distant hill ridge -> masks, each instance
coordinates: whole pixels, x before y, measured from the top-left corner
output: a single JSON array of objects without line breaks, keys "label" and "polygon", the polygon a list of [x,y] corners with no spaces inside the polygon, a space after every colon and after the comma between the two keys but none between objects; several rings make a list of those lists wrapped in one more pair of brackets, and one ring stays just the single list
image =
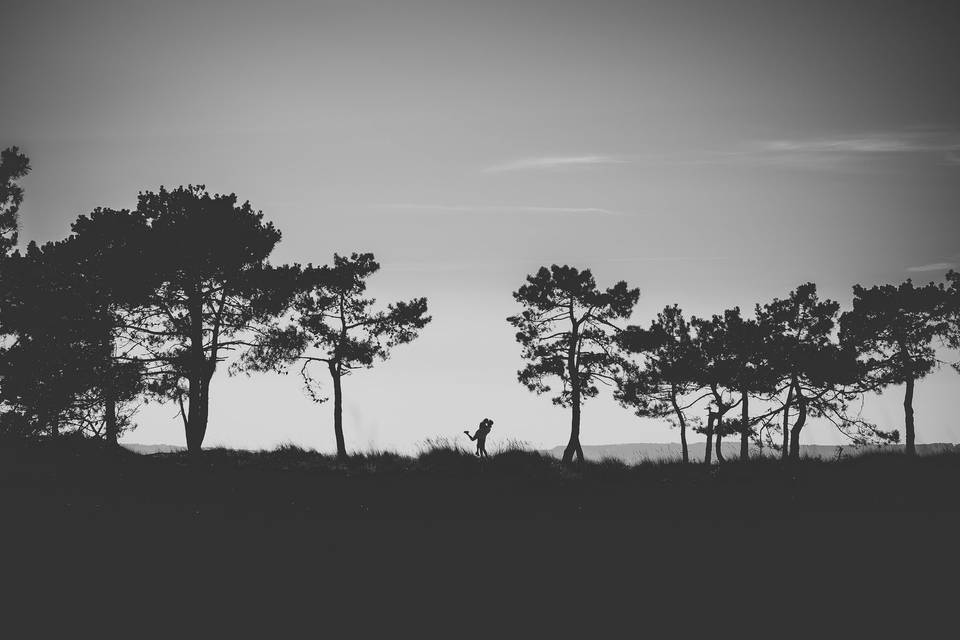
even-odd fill
[{"label": "distant hill ridge", "polygon": [[121,443],[121,446],[135,453],[145,455],[149,455],[159,453],[171,453],[184,451],[186,447],[172,445],[160,444],[131,444]]},{"label": "distant hill ridge", "polygon": [[[628,463],[633,463],[650,460],[679,460],[681,456],[681,445],[677,443],[623,443],[625,444],[583,445],[584,456],[589,460],[600,460],[606,458],[612,458]],[[856,447],[849,445],[812,445],[801,445],[801,457],[835,459],[840,451],[843,456],[854,456],[877,451],[903,451],[903,445],[870,446]],[[960,445],[948,443],[916,444],[918,455],[927,455],[951,452],[960,452]],[[729,459],[739,458],[740,444],[736,442],[723,442],[721,449],[723,456]],[[689,455],[692,460],[703,460],[704,454],[705,442],[689,443]],[[562,457],[565,446],[558,446],[543,451],[549,455]],[[751,447],[751,455],[760,454],[760,449]],[[766,449],[766,455],[779,455],[774,451]]]}]

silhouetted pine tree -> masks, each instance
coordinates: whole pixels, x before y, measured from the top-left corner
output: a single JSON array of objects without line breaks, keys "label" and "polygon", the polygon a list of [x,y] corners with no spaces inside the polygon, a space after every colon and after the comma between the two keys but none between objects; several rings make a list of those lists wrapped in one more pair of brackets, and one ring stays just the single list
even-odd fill
[{"label": "silhouetted pine tree", "polygon": [[890,285],[875,286],[868,289],[860,285],[854,285],[853,309],[841,315],[841,343],[861,356],[863,364],[866,368],[865,384],[868,389],[878,389],[891,385],[903,384],[905,388],[904,402],[906,454],[915,455],[915,428],[913,404],[915,383],[940,365],[933,346],[935,339],[943,339],[948,335],[949,325],[946,310],[947,296],[943,286],[932,283],[917,287],[909,279],[898,286]]},{"label": "silhouetted pine tree", "polygon": [[686,411],[706,396],[689,397],[703,390],[697,378],[702,365],[690,325],[677,305],[665,307],[647,329],[632,324],[617,336],[617,343],[626,353],[642,355],[641,363],[627,367],[618,379],[614,396],[621,405],[631,408],[641,417],[665,417],[675,420],[680,432],[682,460],[686,464],[689,460]]},{"label": "silhouetted pine tree", "polygon": [[[58,434],[64,429],[73,428],[100,435],[110,428],[117,430],[126,423],[126,416],[117,417],[116,406],[136,396],[138,375],[132,366],[118,367],[112,359],[114,319],[101,311],[97,291],[87,273],[80,269],[73,246],[66,240],[41,246],[31,243],[23,254],[17,252],[3,260],[2,296],[4,303],[0,319],[0,330],[10,338],[0,356],[0,398],[20,416],[18,430],[21,435]],[[107,389],[112,399],[112,411],[105,401]]]},{"label": "silhouetted pine tree", "polygon": [[27,175],[30,170],[29,159],[19,151],[19,147],[13,146],[0,151],[0,256],[8,254],[18,242],[19,219],[18,215],[19,207],[23,200],[24,192],[18,181]]},{"label": "silhouetted pine tree", "polygon": [[589,269],[581,271],[573,267],[553,265],[549,268],[543,267],[512,295],[525,308],[519,315],[508,317],[507,321],[517,329],[516,338],[523,348],[523,357],[529,363],[517,373],[519,381],[532,391],[539,394],[551,392],[551,388],[545,380],[551,377],[559,378],[563,387],[552,399],[555,404],[571,408],[571,434],[562,458],[564,463],[572,462],[575,454],[581,462],[583,454],[579,439],[582,401],[598,394],[597,382],[614,385],[626,363],[616,350],[615,337],[620,330],[613,321],[628,318],[639,297],[639,289],[630,289],[624,280],[605,290],[599,290]]},{"label": "silhouetted pine tree", "polygon": [[[955,350],[960,350],[960,272],[951,270],[945,275],[949,285],[946,290],[944,311],[943,313],[947,323],[947,342],[950,347]],[[960,361],[956,361],[950,365],[960,374]]]},{"label": "silhouetted pine tree", "polygon": [[427,299],[422,297],[390,304],[383,310],[374,310],[375,299],[365,297],[367,282],[380,268],[372,253],[354,253],[347,257],[334,255],[333,265],[305,269],[297,295],[293,299],[289,322],[264,334],[244,356],[243,363],[251,369],[285,369],[295,362],[302,363],[300,371],[311,397],[319,403],[327,400],[314,389],[316,382],[309,372],[310,364],[321,364],[326,368],[332,381],[334,402],[334,430],[338,457],[347,457],[342,420],[342,378],[359,369],[372,367],[376,361],[386,361],[394,347],[411,342],[432,319],[427,314]]},{"label": "silhouetted pine tree", "polygon": [[[138,320],[137,333],[152,353],[152,361],[166,365],[169,383],[160,389],[180,402],[188,450],[197,453],[201,448],[208,422],[210,382],[218,366],[227,353],[250,344],[252,332],[261,331],[287,307],[297,286],[299,269],[291,266],[272,267],[267,260],[282,234],[247,202],[239,205],[236,195],[209,195],[202,185],[140,193],[135,215],[142,216],[149,229],[142,256],[152,272],[148,277],[156,286],[152,287],[145,303],[146,313]],[[189,404],[184,408],[182,402],[184,394]]]},{"label": "silhouetted pine tree", "polygon": [[[840,347],[835,338],[835,330],[840,305],[835,301],[818,299],[816,284],[806,283],[798,287],[785,299],[776,299],[762,306],[758,305],[756,313],[762,328],[775,389],[768,398],[774,406],[767,416],[780,415],[782,434],[781,458],[799,458],[801,432],[809,416],[825,418],[855,443],[894,441],[900,437],[897,432],[885,432],[849,411],[850,404],[861,395],[864,369],[857,361],[855,352]],[[796,410],[796,419],[791,426],[791,412]]]},{"label": "silhouetted pine tree", "polygon": [[742,400],[739,396],[739,386],[735,383],[738,373],[739,363],[731,346],[731,333],[728,328],[728,324],[740,322],[739,309],[725,311],[724,315],[714,315],[709,319],[695,317],[691,318],[691,325],[696,333],[695,344],[699,351],[701,366],[697,383],[710,390],[713,408],[708,409],[708,420],[705,434],[707,438],[704,463],[711,464],[711,444],[714,443],[718,463],[723,461],[721,449],[723,436],[729,435],[730,429],[724,424],[724,417],[730,410],[739,406]]}]

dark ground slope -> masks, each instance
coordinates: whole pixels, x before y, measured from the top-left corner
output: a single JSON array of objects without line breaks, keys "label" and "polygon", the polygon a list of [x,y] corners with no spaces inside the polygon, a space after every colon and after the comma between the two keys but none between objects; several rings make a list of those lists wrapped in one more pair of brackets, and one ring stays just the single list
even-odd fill
[{"label": "dark ground slope", "polygon": [[[708,469],[698,465],[593,463],[570,471],[548,457],[514,450],[481,462],[453,449],[435,449],[416,459],[387,455],[358,457],[345,465],[315,453],[291,449],[257,453],[212,450],[195,462],[183,454],[141,456],[81,442],[63,445],[0,448],[0,508],[3,514],[4,586],[8,613],[38,604],[48,611],[82,603],[80,617],[131,615],[139,621],[229,621],[251,629],[258,612],[269,611],[269,636],[302,619],[352,627],[356,635],[417,630],[426,635],[465,635],[499,625],[516,624],[507,637],[565,632],[606,638],[625,622],[638,630],[730,627],[757,630],[848,629],[884,619],[882,631],[917,630],[952,609],[960,538],[960,456],[952,454],[910,460],[891,454],[832,462],[806,461],[785,467],[773,460]],[[63,616],[40,615],[36,625],[63,623]]]}]

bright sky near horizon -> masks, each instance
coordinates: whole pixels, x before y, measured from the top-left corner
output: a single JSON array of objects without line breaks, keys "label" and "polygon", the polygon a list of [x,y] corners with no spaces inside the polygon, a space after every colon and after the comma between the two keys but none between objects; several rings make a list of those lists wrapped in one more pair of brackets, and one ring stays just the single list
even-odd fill
[{"label": "bright sky near horizon", "polygon": [[[137,191],[193,183],[251,200],[284,234],[273,261],[328,262],[334,252],[373,251],[383,266],[370,288],[381,301],[427,295],[434,320],[415,343],[397,349],[392,360],[344,380],[347,448],[413,448],[427,437],[454,436],[487,416],[495,420],[491,441],[513,438],[544,447],[566,442],[569,415],[516,382],[520,350],[504,318],[518,310],[510,295],[531,271],[554,262],[591,268],[603,287],[623,278],[643,292],[633,322],[646,324],[658,309],[675,302],[697,316],[768,301],[809,280],[848,309],[852,284],[937,280],[960,261],[960,21],[954,2],[735,2],[547,1],[139,2],[6,0],[1,7],[0,146],[18,145],[32,158],[22,215],[22,241],[61,239],[76,216],[99,206],[134,207]],[[228,377],[225,366],[215,379],[207,444],[259,448],[290,442],[324,450],[333,449],[331,406],[312,404],[295,374]],[[678,435],[662,422],[638,419],[604,395],[584,405],[583,443],[675,441]],[[918,442],[960,441],[954,407],[960,377],[947,368],[919,383],[916,396]],[[129,442],[183,444],[183,430],[173,406],[144,407]],[[902,425],[899,388],[867,403],[865,415],[887,429]],[[804,442],[842,443],[837,432],[817,423],[804,430]]]}]

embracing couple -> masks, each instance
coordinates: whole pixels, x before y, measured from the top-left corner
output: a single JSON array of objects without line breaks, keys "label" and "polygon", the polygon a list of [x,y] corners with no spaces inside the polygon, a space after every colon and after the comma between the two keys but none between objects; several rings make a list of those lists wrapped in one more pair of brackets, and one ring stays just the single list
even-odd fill
[{"label": "embracing couple", "polygon": [[469,431],[463,431],[471,441],[476,441],[476,455],[480,457],[489,457],[485,448],[486,439],[493,425],[493,421],[488,418],[484,418],[480,423],[475,433],[472,436]]}]

